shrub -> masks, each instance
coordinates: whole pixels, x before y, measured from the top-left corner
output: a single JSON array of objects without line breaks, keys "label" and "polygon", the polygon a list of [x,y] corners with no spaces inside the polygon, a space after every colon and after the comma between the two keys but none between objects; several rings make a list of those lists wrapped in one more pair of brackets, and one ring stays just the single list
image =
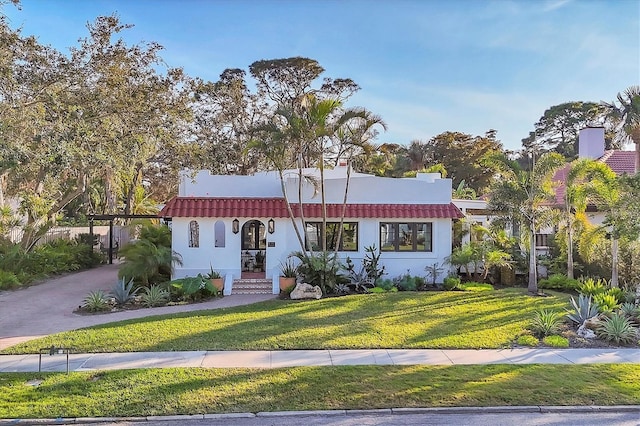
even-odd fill
[{"label": "shrub", "polygon": [[538,336],[543,337],[557,333],[559,330],[560,325],[562,321],[562,315],[560,312],[544,309],[535,312],[534,317],[531,323],[530,328],[533,333]]},{"label": "shrub", "polygon": [[445,277],[443,283],[444,290],[451,291],[455,289],[459,286],[461,282],[460,278],[456,277]]},{"label": "shrub", "polygon": [[594,296],[594,302],[598,304],[599,310],[602,313],[611,312],[618,308],[619,304],[615,296],[605,293],[599,293]]},{"label": "shrub", "polygon": [[539,343],[539,339],[532,335],[528,334],[518,337],[516,344],[523,346],[527,346],[534,347],[538,345]]},{"label": "shrub", "polygon": [[97,290],[91,292],[87,295],[83,301],[82,308],[88,311],[93,312],[98,312],[107,310],[110,308],[106,294],[101,290]]},{"label": "shrub", "polygon": [[636,318],[640,317],[640,307],[635,305],[634,303],[628,303],[628,302],[620,305],[619,309],[621,314],[633,320],[635,318]]},{"label": "shrub", "polygon": [[457,289],[464,291],[470,291],[474,292],[485,291],[493,291],[494,289],[492,285],[491,284],[475,282],[468,282],[466,283],[458,284]]},{"label": "shrub", "polygon": [[593,302],[591,296],[586,296],[580,293],[578,301],[571,297],[570,302],[573,308],[573,311],[567,310],[567,317],[572,321],[578,324],[583,324],[585,321],[598,315],[599,311],[598,304]]},{"label": "shrub", "polygon": [[335,286],[340,282],[348,282],[346,278],[340,272],[344,267],[334,252],[321,252],[313,254],[307,254],[299,251],[291,254],[301,260],[301,262],[298,267],[298,272],[301,276],[304,282],[313,285],[318,285],[322,290],[323,294],[329,294],[334,292]]},{"label": "shrub", "polygon": [[607,289],[606,294],[612,296],[616,299],[618,305],[619,305],[626,302],[626,296],[625,291],[619,288],[613,287],[612,288]]},{"label": "shrub", "polygon": [[391,291],[392,288],[395,288],[395,285],[393,281],[389,279],[378,279],[374,288],[381,288],[385,291]]},{"label": "shrub", "polygon": [[141,297],[142,304],[147,307],[156,307],[165,305],[168,302],[170,295],[168,291],[156,285],[152,285],[151,287],[145,288],[145,290]]},{"label": "shrub", "polygon": [[417,288],[416,279],[408,273],[401,275],[403,276],[398,277],[393,280],[395,287],[397,287],[399,291],[415,291]]},{"label": "shrub", "polygon": [[568,348],[569,346],[569,342],[567,338],[557,335],[552,335],[544,337],[543,342],[545,345],[558,348]]},{"label": "shrub", "polygon": [[593,297],[597,295],[597,294],[601,294],[606,292],[608,287],[605,280],[601,279],[596,280],[592,278],[584,278],[582,285],[578,289],[579,293],[589,296]]},{"label": "shrub", "polygon": [[140,289],[138,288],[134,289],[134,282],[133,278],[125,285],[125,277],[119,279],[115,287],[112,289],[111,293],[117,305],[123,305],[134,299],[135,296]]},{"label": "shrub", "polygon": [[606,340],[611,341],[617,344],[623,344],[633,342],[637,337],[637,330],[633,326],[630,320],[623,315],[616,313],[610,317],[605,319],[598,328],[597,331],[598,336]]},{"label": "shrub", "polygon": [[170,285],[174,290],[177,297],[184,300],[199,300],[206,297],[209,297],[216,294],[216,290],[210,280],[206,279],[200,274],[195,277],[187,277],[171,281]]},{"label": "shrub", "polygon": [[580,286],[580,281],[575,279],[570,279],[566,276],[562,274],[554,274],[545,279],[539,280],[538,287],[542,289],[551,289],[568,291],[569,290],[577,290]]},{"label": "shrub", "polygon": [[10,289],[15,288],[20,286],[20,281],[16,275],[12,272],[6,271],[0,269],[0,290],[6,289]]}]

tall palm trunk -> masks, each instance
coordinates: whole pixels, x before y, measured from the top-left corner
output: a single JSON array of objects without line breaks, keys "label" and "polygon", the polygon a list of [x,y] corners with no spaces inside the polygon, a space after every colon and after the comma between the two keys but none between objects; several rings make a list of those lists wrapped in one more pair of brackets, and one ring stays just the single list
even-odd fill
[{"label": "tall palm trunk", "polygon": [[529,233],[530,247],[529,262],[528,285],[528,292],[532,294],[538,294],[537,277],[537,265],[536,258],[535,235],[535,225],[532,219],[530,226]]},{"label": "tall palm trunk", "polygon": [[611,287],[619,287],[618,272],[618,264],[619,242],[618,238],[612,236],[611,246],[612,254],[612,275],[610,283]]},{"label": "tall palm trunk", "polygon": [[573,217],[569,217],[567,225],[567,277],[570,279],[574,279],[574,270],[573,247]]}]

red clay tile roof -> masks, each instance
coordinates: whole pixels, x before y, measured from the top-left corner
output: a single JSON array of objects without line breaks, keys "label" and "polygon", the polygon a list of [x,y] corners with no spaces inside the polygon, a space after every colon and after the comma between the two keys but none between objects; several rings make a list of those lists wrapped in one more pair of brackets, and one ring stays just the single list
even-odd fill
[{"label": "red clay tile roof", "polygon": [[[610,151],[605,151],[604,155],[597,160],[606,164],[618,175],[626,174],[635,175],[635,161],[636,151],[608,150]],[[565,184],[570,167],[569,163],[562,168],[558,170],[552,180],[560,183],[556,188],[555,201],[557,205],[564,205],[564,199],[566,191],[566,186]]]},{"label": "red clay tile roof", "polygon": [[[282,218],[289,217],[284,198],[224,198],[202,197],[173,197],[165,206],[158,215],[164,217],[267,217]],[[461,211],[452,203],[447,204],[347,204],[345,217],[352,218],[388,218],[392,219],[403,218],[460,218],[464,217]],[[304,204],[304,211],[305,217],[312,218],[322,217],[321,204]],[[342,204],[327,204],[327,217],[337,218],[341,216]],[[299,217],[299,205],[291,204],[295,216]]]},{"label": "red clay tile roof", "polygon": [[606,164],[618,175],[627,174],[631,175],[635,174],[635,165],[636,151],[630,151],[612,150],[610,151],[605,151],[605,153],[598,161],[604,162]]}]

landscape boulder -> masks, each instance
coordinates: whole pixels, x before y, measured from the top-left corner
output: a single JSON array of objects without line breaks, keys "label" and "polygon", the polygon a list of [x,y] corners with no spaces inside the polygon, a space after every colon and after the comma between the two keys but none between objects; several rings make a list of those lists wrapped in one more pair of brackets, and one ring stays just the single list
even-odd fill
[{"label": "landscape boulder", "polygon": [[290,294],[290,299],[294,300],[303,299],[320,299],[322,296],[322,292],[319,286],[313,286],[309,284],[305,283],[299,283]]},{"label": "landscape boulder", "polygon": [[577,331],[577,335],[586,339],[595,339],[596,335],[592,329],[586,327],[586,324],[584,324],[579,327]]}]

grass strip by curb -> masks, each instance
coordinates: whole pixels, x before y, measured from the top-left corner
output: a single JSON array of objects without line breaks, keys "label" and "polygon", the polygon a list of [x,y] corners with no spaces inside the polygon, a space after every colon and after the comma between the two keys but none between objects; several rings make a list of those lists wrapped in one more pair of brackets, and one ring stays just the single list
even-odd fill
[{"label": "grass strip by curb", "polygon": [[0,418],[32,418],[184,415],[214,413],[344,409],[349,410],[402,407],[454,407],[525,405],[628,405],[640,403],[640,364],[602,364],[598,365],[511,365],[427,366],[368,366],[304,367],[267,370],[245,369],[164,369],[63,373],[0,373]]}]

